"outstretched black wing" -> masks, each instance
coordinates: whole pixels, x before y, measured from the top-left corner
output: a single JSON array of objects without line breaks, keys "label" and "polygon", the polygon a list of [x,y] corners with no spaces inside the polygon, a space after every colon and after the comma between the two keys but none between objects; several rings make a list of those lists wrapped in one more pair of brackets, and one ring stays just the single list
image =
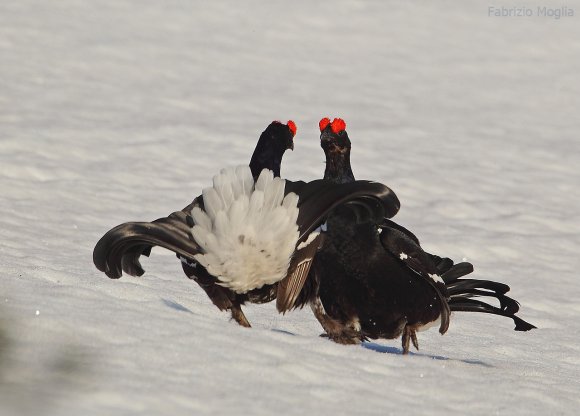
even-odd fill
[{"label": "outstretched black wing", "polygon": [[317,180],[309,183],[299,182],[288,182],[286,186],[286,192],[295,192],[299,197],[299,213],[297,222],[299,229],[299,238],[296,252],[293,257],[286,277],[278,284],[277,301],[277,308],[279,312],[284,312],[292,308],[307,278],[313,260],[323,241],[324,224],[329,214],[337,207],[347,205],[351,208],[355,216],[353,220],[361,222],[373,221],[378,224],[385,218],[389,218],[395,215],[400,207],[399,200],[391,189],[380,183],[365,181],[357,181],[350,183],[336,184],[326,180]]},{"label": "outstretched black wing", "polygon": [[301,181],[296,182],[286,181],[285,193],[294,192],[299,196],[298,208],[299,213],[297,222],[300,234],[299,242],[304,241],[310,232],[319,226],[332,210],[343,204],[357,205],[364,209],[368,215],[373,217],[382,222],[382,218],[391,218],[400,210],[400,203],[395,193],[389,188],[381,183],[361,180],[349,183],[337,184],[323,179],[306,183]]}]

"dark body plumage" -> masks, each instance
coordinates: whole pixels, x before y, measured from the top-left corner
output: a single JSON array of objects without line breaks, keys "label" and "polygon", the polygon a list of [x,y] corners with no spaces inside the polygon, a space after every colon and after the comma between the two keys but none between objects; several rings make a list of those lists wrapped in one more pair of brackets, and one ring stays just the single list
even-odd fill
[{"label": "dark body plumage", "polygon": [[[401,335],[406,326],[412,329],[437,320],[441,313],[443,307],[440,302],[437,288],[425,281],[425,278],[412,271],[399,259],[384,249],[380,241],[376,224],[355,224],[348,212],[344,209],[336,212],[328,219],[324,246],[317,255],[313,265],[314,271],[320,278],[319,296],[325,311],[332,318],[344,324],[346,331],[338,334],[329,334],[335,341],[343,343],[355,343],[368,338],[395,338]],[[439,288],[439,292],[445,293],[444,288]]]},{"label": "dark body plumage", "polygon": [[[519,309],[517,302],[505,295],[509,286],[494,282],[460,278],[474,270],[470,263],[455,264],[449,259],[432,255],[423,251],[416,236],[405,228],[389,220],[377,222],[359,222],[348,207],[340,207],[329,216],[324,244],[316,256],[310,273],[311,287],[309,293],[302,298],[302,302],[309,300],[315,314],[330,338],[337,342],[347,344],[358,343],[365,339],[396,338],[402,335],[403,352],[407,354],[411,342],[418,348],[416,331],[440,320],[439,331],[443,334],[448,328],[450,311],[473,311],[491,313],[509,317],[515,320],[517,330],[530,330],[532,326],[514,315]],[[321,124],[321,145],[326,155],[326,168],[324,178],[335,183],[347,183],[355,180],[350,163],[351,144],[341,119],[330,124],[322,119]],[[500,308],[494,307],[473,297],[494,297],[500,301]]]}]

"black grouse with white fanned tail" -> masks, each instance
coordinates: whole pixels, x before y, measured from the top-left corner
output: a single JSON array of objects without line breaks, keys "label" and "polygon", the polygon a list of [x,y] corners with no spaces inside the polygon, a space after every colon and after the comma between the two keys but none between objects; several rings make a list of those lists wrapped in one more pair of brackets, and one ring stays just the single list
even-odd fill
[{"label": "black grouse with white fanned tail", "polygon": [[[331,214],[326,223],[327,230],[324,234],[324,244],[314,260],[309,279],[319,286],[308,295],[314,312],[330,338],[339,343],[358,343],[367,338],[396,338],[402,335],[403,353],[408,353],[411,342],[418,349],[416,332],[438,323],[441,335],[448,330],[450,311],[471,311],[495,314],[513,319],[517,330],[527,331],[535,327],[514,315],[519,309],[519,303],[505,295],[510,287],[497,282],[460,278],[474,271],[470,263],[454,264],[452,260],[432,255],[423,251],[416,236],[405,228],[387,219],[375,222],[359,222],[352,210],[341,206]],[[322,147],[326,155],[326,169],[324,178],[335,183],[350,183],[355,180],[350,164],[351,145],[344,121],[324,119],[320,123]],[[481,300],[483,298],[497,298],[501,306],[495,307]],[[319,298],[313,296],[317,289]]]},{"label": "black grouse with white fanned tail", "polygon": [[[199,195],[190,205],[166,218],[161,218],[151,223],[126,223],[113,228],[99,241],[94,250],[93,258],[96,267],[112,278],[119,278],[124,270],[128,275],[139,276],[145,273],[138,260],[141,255],[149,256],[153,246],[167,244],[177,235],[188,235],[190,229],[194,224],[190,214],[194,207],[203,207],[203,196]],[[276,286],[268,285],[247,293],[239,294],[226,287],[220,286],[216,278],[194,259],[189,259],[179,255],[185,275],[199,284],[218,309],[230,311],[233,320],[243,326],[250,327],[249,322],[241,309],[241,305],[248,301],[259,303],[270,301],[275,298]],[[285,124],[275,120],[261,134],[251,158],[249,165],[253,179],[256,180],[263,169],[270,169],[275,176],[279,178],[282,159],[286,150],[294,148],[293,140],[297,130],[296,124],[291,119]],[[140,237],[136,234],[141,232],[143,240],[141,244],[136,243]]]},{"label": "black grouse with white fanned tail", "polygon": [[[255,302],[255,298],[270,300],[277,296],[282,299],[288,299],[300,292],[308,274],[312,258],[321,243],[324,224],[330,212],[339,207],[354,207],[364,215],[376,219],[394,216],[400,207],[397,198],[390,189],[379,183],[361,181],[345,184],[336,184],[321,180],[306,183],[286,181],[276,176],[283,151],[277,161],[278,168],[260,170],[257,178],[253,167],[241,166],[222,170],[213,180],[213,186],[203,190],[203,194],[183,210],[152,222],[134,222],[122,224],[107,232],[96,245],[93,255],[95,266],[112,278],[120,278],[122,271],[134,275],[141,275],[143,270],[139,262],[140,254],[149,255],[152,246],[161,246],[174,252],[182,259],[186,273],[200,282],[214,303],[221,309],[230,309],[234,318],[242,325],[249,326],[239,306],[246,300]],[[272,154],[262,159],[255,154],[252,160],[265,165],[272,159]]]}]

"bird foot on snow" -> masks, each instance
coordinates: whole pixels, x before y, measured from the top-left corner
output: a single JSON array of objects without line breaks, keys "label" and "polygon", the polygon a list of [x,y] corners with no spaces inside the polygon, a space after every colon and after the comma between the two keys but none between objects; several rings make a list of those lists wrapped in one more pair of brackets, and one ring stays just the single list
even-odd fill
[{"label": "bird foot on snow", "polygon": [[345,345],[353,345],[360,344],[362,340],[360,334],[355,334],[349,331],[335,334],[330,334],[324,333],[320,335],[320,337],[327,338],[337,343]]},{"label": "bird foot on snow", "polygon": [[245,315],[241,309],[242,308],[236,307],[232,307],[230,311],[231,311],[231,319],[237,322],[240,326],[250,328],[251,326]]},{"label": "bird foot on snow", "polygon": [[416,332],[416,328],[406,325],[403,330],[402,337],[402,341],[403,353],[404,355],[409,354],[410,346],[411,341],[413,345],[418,351],[419,349],[418,342]]}]

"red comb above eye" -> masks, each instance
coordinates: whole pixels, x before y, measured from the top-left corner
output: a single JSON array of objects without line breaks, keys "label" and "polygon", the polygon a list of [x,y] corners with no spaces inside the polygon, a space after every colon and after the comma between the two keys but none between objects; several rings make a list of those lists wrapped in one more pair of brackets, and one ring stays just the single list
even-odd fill
[{"label": "red comb above eye", "polygon": [[343,120],[339,118],[335,118],[332,122],[331,124],[331,128],[334,133],[337,134],[341,131],[345,130],[346,128],[346,124]]},{"label": "red comb above eye", "polygon": [[321,132],[330,124],[330,119],[326,117],[322,119],[321,119],[319,123],[319,127]]},{"label": "red comb above eye", "polygon": [[291,131],[293,136],[295,136],[297,131],[297,127],[294,121],[290,120],[288,120],[287,125],[288,127]]}]

